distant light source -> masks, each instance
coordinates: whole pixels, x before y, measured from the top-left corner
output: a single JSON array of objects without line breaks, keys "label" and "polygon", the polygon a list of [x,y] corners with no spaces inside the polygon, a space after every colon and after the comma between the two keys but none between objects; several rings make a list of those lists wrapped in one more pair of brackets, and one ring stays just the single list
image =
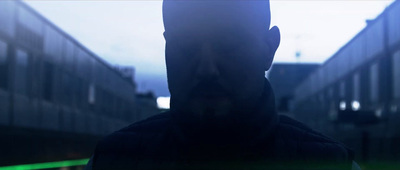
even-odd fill
[{"label": "distant light source", "polygon": [[339,104],[339,109],[342,110],[346,110],[346,102],[345,101],[341,101]]},{"label": "distant light source", "polygon": [[169,109],[170,107],[170,97],[159,97],[158,96],[157,101],[158,108],[163,109]]},{"label": "distant light source", "polygon": [[356,111],[360,110],[361,107],[359,101],[353,101],[352,104],[352,110]]},{"label": "distant light source", "polygon": [[391,110],[390,108],[391,112],[395,113],[393,112],[397,112],[398,108],[397,106],[393,104],[392,106],[391,104]]},{"label": "distant light source", "polygon": [[375,116],[379,118],[380,117],[382,117],[382,112],[384,111],[380,108],[378,108],[375,112]]}]

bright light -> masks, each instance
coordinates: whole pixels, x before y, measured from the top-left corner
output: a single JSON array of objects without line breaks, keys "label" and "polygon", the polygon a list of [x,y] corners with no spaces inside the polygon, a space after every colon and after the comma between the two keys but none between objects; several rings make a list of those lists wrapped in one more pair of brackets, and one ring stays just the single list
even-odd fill
[{"label": "bright light", "polygon": [[383,110],[380,108],[375,111],[375,116],[379,118],[380,116],[381,118]]},{"label": "bright light", "polygon": [[361,107],[359,101],[353,101],[352,104],[352,110],[356,111],[360,110]]},{"label": "bright light", "polygon": [[169,109],[170,107],[170,97],[159,97],[158,96],[157,101],[158,108],[165,109]]},{"label": "bright light", "polygon": [[341,101],[339,105],[340,110],[346,110],[346,102],[345,101]]}]

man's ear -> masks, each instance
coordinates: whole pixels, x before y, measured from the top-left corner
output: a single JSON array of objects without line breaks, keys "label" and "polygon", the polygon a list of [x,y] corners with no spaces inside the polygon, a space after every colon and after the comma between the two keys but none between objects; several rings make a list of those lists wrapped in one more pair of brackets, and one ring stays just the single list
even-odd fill
[{"label": "man's ear", "polygon": [[273,26],[267,33],[265,38],[266,42],[268,45],[269,49],[269,53],[267,57],[268,57],[265,69],[265,71],[268,71],[270,68],[272,64],[273,59],[276,51],[279,46],[280,42],[280,31],[278,27],[277,26]]}]

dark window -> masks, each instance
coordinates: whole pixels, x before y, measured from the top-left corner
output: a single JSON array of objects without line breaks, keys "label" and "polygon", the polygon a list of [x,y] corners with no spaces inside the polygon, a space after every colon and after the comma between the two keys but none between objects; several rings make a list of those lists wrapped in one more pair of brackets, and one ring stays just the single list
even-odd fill
[{"label": "dark window", "polygon": [[63,74],[62,85],[62,89],[63,87],[62,97],[65,105],[72,106],[73,96],[73,83],[72,76],[70,74],[66,73]]},{"label": "dark window", "polygon": [[53,78],[54,72],[54,67],[51,63],[47,62],[45,62],[44,65],[44,77],[42,93],[43,98],[48,101],[52,101],[53,97],[53,82],[54,76]]},{"label": "dark window", "polygon": [[353,80],[353,100],[358,101],[360,100],[360,76],[357,72],[355,75],[354,73]]},{"label": "dark window", "polygon": [[400,98],[400,51],[397,51],[393,56],[393,71],[393,75],[394,87],[393,85],[394,96],[397,100],[398,99]]},{"label": "dark window", "polygon": [[345,82],[341,82],[339,86],[341,87],[339,87],[339,91],[340,95],[339,93],[340,96],[338,96],[342,99],[346,98],[345,97],[346,92],[345,83]]},{"label": "dark window", "polygon": [[69,70],[73,70],[74,66],[75,49],[75,47],[73,43],[69,41],[66,41],[64,49],[64,67]]},{"label": "dark window", "polygon": [[82,85],[83,83],[81,79],[76,77],[75,80],[74,85],[75,83],[74,96],[75,102],[75,106],[80,109],[82,109],[82,96],[83,98],[82,92],[83,90]]},{"label": "dark window", "polygon": [[88,103],[92,105],[95,104],[96,95],[95,93],[96,89],[95,91],[95,86],[92,84],[89,85],[88,94]]},{"label": "dark window", "polygon": [[28,76],[28,55],[25,51],[21,50],[17,50],[16,53],[16,61],[14,83],[15,92],[23,95],[27,95],[28,91],[28,84],[27,86],[28,80],[27,82]]},{"label": "dark window", "polygon": [[62,42],[63,38],[59,32],[52,27],[51,26],[47,26],[49,27],[46,27],[45,32],[44,52],[50,56],[54,61],[58,62],[61,57],[62,49]]},{"label": "dark window", "polygon": [[8,68],[7,61],[8,63],[7,56],[7,44],[4,42],[0,40],[0,88],[5,89],[7,89],[8,79]]},{"label": "dark window", "polygon": [[16,36],[17,34],[17,39],[19,42],[20,43],[35,49],[42,49],[43,47],[43,38],[37,34],[36,34],[30,30],[25,27],[21,25],[20,25],[18,26],[17,27],[17,31]]},{"label": "dark window", "polygon": [[373,102],[377,102],[379,99],[379,81],[378,77],[379,73],[378,63],[374,63],[370,68],[370,101]]}]

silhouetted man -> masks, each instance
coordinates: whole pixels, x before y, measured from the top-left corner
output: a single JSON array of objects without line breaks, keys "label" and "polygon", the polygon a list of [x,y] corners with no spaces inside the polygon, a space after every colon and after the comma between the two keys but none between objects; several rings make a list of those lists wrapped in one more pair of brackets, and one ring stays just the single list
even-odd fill
[{"label": "silhouetted man", "polygon": [[88,167],[95,169],[249,169],[253,168],[280,169],[313,167],[340,169],[352,169],[353,153],[343,145],[324,136],[289,118],[276,115],[273,92],[265,76],[265,71],[269,70],[280,41],[279,29],[275,27],[269,29],[270,21],[269,2],[264,0],[252,1],[231,0],[215,1],[208,0],[198,1],[184,1],[166,0],[163,4],[163,15],[165,30],[164,36],[166,41],[166,59],[168,82],[171,98],[170,111],[131,125],[110,135],[99,143]]}]

